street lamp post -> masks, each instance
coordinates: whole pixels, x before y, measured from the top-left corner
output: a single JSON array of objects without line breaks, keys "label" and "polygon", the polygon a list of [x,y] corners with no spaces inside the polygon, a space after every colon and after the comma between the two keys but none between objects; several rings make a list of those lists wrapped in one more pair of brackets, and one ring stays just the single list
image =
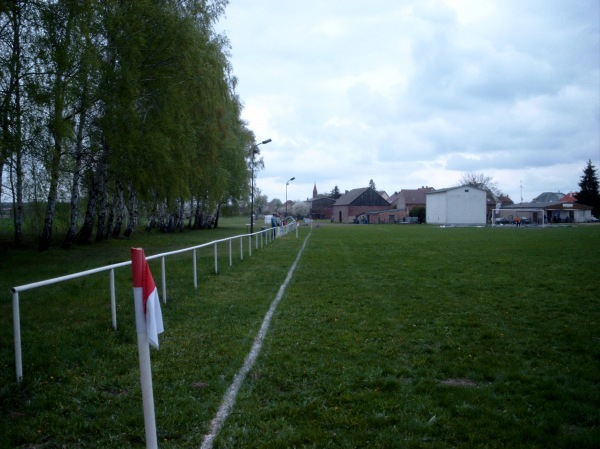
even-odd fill
[{"label": "street lamp post", "polygon": [[287,219],[287,206],[288,202],[287,197],[287,188],[290,182],[296,179],[294,178],[296,177],[291,177],[286,183],[286,195],[285,212],[285,219]]},{"label": "street lamp post", "polygon": [[258,146],[262,144],[266,144],[272,141],[272,139],[263,140],[263,141],[259,143],[254,145],[252,149],[251,166],[251,204],[250,227],[250,234],[253,234],[254,210],[254,159],[256,154],[259,154]]}]

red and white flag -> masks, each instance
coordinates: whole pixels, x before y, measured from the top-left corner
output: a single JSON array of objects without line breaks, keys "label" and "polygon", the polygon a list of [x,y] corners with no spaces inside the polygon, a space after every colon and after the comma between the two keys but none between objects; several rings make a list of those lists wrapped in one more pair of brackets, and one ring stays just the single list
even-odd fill
[{"label": "red and white flag", "polygon": [[151,274],[143,249],[139,248],[131,248],[134,297],[136,304],[136,327],[138,332],[145,332],[147,335],[148,343],[157,349],[159,348],[158,335],[164,331],[160,302],[157,289]]}]

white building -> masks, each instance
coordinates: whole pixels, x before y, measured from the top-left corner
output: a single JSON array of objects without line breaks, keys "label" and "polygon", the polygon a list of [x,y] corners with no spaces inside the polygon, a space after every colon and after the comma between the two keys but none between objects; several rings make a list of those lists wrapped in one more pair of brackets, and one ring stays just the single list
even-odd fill
[{"label": "white building", "polygon": [[432,191],[425,194],[426,200],[426,223],[431,224],[456,225],[486,225],[486,191],[472,186],[466,186],[454,187]]}]

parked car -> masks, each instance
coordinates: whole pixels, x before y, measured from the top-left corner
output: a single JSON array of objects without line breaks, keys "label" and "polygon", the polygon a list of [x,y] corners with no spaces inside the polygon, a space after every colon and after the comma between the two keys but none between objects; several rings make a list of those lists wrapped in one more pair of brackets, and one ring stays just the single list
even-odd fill
[{"label": "parked car", "polygon": [[510,224],[510,221],[506,218],[500,217],[495,219],[495,224],[498,225],[503,225]]}]

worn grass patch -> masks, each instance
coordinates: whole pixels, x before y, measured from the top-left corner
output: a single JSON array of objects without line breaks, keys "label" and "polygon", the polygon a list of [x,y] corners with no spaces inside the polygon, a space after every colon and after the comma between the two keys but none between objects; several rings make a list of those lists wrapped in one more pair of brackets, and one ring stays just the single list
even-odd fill
[{"label": "worn grass patch", "polygon": [[[597,269],[600,264],[600,226],[541,229],[467,229],[418,226],[335,226],[315,227],[294,276],[275,315],[259,359],[241,389],[236,406],[215,443],[215,448],[365,447],[492,448],[520,447],[595,448],[600,444],[600,305]],[[0,304],[1,419],[0,447],[145,447],[129,270],[117,276],[119,331],[111,331],[106,279],[88,278],[22,298],[24,383],[15,385],[9,284],[3,274],[21,279],[20,268],[0,262],[7,299]],[[299,240],[291,236],[264,247],[241,261],[237,252],[231,269],[223,259],[219,275],[210,274],[214,256],[208,250],[201,253],[199,289],[192,288],[190,257],[184,255],[168,263],[168,303],[162,307],[166,330],[160,339],[161,349],[151,353],[160,448],[198,447],[235,373],[239,370],[264,317],[309,229],[302,227]],[[94,262],[71,260],[64,267],[72,268]],[[147,243],[161,252],[159,240]],[[49,266],[32,260],[49,272]]]}]

